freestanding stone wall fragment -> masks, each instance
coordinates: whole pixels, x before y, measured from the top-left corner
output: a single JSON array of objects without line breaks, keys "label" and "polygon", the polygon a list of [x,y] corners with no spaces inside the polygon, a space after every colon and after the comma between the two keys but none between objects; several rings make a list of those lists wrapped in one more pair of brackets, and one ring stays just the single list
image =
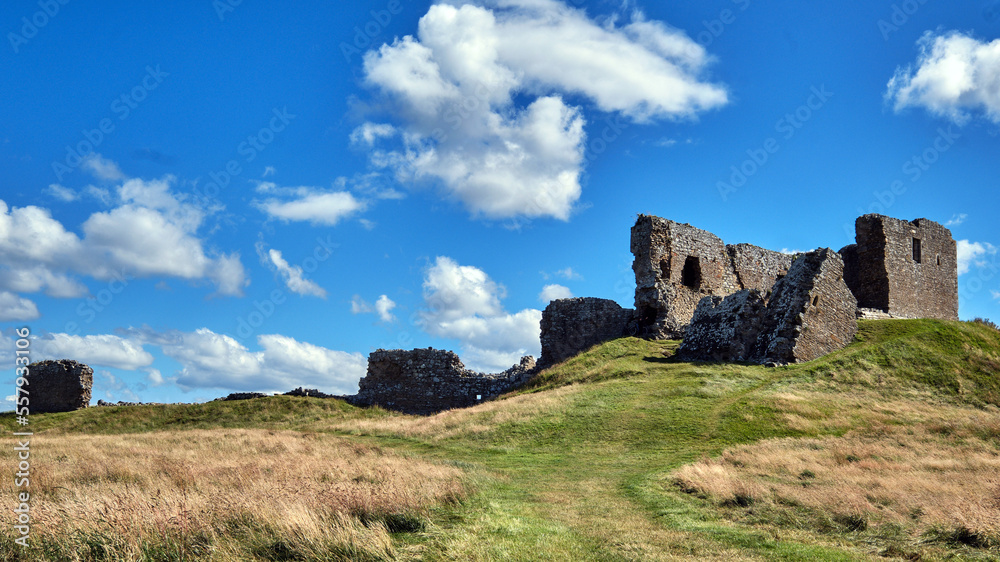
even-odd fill
[{"label": "freestanding stone wall fragment", "polygon": [[705,296],[728,295],[741,288],[732,268],[732,264],[724,244],[717,236],[697,228],[650,215],[640,215],[631,231],[631,251],[635,257],[633,265],[636,281],[635,303],[639,335],[656,339],[679,338],[691,319],[699,301]]},{"label": "freestanding stone wall fragment", "polygon": [[757,289],[749,289],[735,293],[724,298],[717,296],[702,298],[677,353],[679,359],[687,361],[754,361],[753,355],[766,311],[765,299]]},{"label": "freestanding stone wall fragment", "polygon": [[757,362],[793,363],[812,360],[847,346],[853,339],[857,331],[857,302],[844,280],[844,265],[840,255],[827,247],[801,255],[793,262],[788,274],[776,283],[771,296],[754,355]]},{"label": "freestanding stone wall fragment", "polygon": [[787,273],[792,262],[793,255],[773,251],[749,244],[742,243],[740,244],[726,246],[727,252],[730,257],[735,274],[742,289],[755,289],[766,297],[770,294],[774,284]]},{"label": "freestanding stone wall fragment", "polygon": [[571,298],[552,300],[543,312],[540,325],[541,335],[541,355],[538,365],[542,368],[561,362],[605,341],[622,337],[632,331],[631,326],[634,314],[632,309],[624,309],[612,300],[596,298]]},{"label": "freestanding stone wall fragment", "polygon": [[27,379],[31,413],[47,413],[72,411],[88,407],[91,399],[93,379],[93,368],[77,361],[65,360],[48,360],[36,362],[29,365]]},{"label": "freestanding stone wall fragment", "polygon": [[843,263],[838,254],[829,249],[822,249],[797,256],[786,275],[777,281],[766,304],[758,290],[743,290],[724,298],[707,297],[701,301],[678,351],[678,358],[684,360],[743,361],[757,363],[791,363],[811,360],[844,347],[851,342],[857,330],[857,302],[843,279]]},{"label": "freestanding stone wall fragment", "polygon": [[455,352],[427,348],[410,350],[377,350],[369,355],[367,375],[359,381],[359,393],[349,400],[357,405],[376,405],[406,413],[425,415],[448,409],[471,406],[494,397],[525,384],[534,374],[535,360],[529,356],[522,358],[520,363],[499,374],[484,374],[466,369]]},{"label": "freestanding stone wall fragment", "polygon": [[879,310],[897,318],[930,318],[958,320],[957,246],[949,230],[936,222],[925,219],[906,221],[869,213],[856,219],[856,244],[841,249],[846,267],[845,277],[861,308]]}]

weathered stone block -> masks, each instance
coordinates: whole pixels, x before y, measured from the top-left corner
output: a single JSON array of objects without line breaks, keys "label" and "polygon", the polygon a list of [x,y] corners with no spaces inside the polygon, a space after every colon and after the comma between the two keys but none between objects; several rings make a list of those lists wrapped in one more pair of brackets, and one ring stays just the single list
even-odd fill
[{"label": "weathered stone block", "polygon": [[634,314],[632,309],[624,309],[612,300],[596,298],[571,298],[551,301],[543,312],[540,325],[541,335],[541,355],[539,366],[543,368],[568,359],[602,342],[621,337],[629,333]]},{"label": "weathered stone block", "polygon": [[731,261],[737,279],[742,289],[757,289],[766,299],[771,291],[774,284],[787,273],[793,259],[792,255],[773,251],[749,244],[742,243],[734,245],[727,245],[726,249]]},{"label": "weathered stone block", "polygon": [[93,369],[83,363],[65,360],[49,360],[36,362],[29,365],[27,378],[28,382],[29,409],[31,413],[44,413],[72,411],[88,407],[91,398],[93,379]]}]

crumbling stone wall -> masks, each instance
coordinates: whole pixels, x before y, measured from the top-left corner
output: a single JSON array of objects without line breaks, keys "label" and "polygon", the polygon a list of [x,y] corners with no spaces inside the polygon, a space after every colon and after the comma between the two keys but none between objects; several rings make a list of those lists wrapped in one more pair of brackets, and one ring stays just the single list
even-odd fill
[{"label": "crumbling stone wall", "polygon": [[66,359],[40,361],[28,365],[27,385],[30,413],[68,412],[88,407],[91,399],[93,380],[93,369],[85,364]]},{"label": "crumbling stone wall", "polygon": [[857,331],[857,302],[844,280],[844,262],[838,254],[827,247],[799,256],[793,263],[787,275],[775,284],[754,355],[761,362],[790,363],[812,360],[847,346],[853,339]]},{"label": "crumbling stone wall", "polygon": [[600,343],[634,333],[633,321],[634,313],[633,309],[624,309],[612,300],[596,298],[571,298],[552,300],[543,312],[540,325],[541,355],[538,366],[543,368],[565,360]]},{"label": "crumbling stone wall", "polygon": [[792,262],[793,256],[770,250],[749,244],[742,243],[740,244],[726,246],[727,252],[730,257],[735,274],[742,289],[755,289],[767,297],[770,293],[775,283],[787,273]]},{"label": "crumbling stone wall", "polygon": [[786,275],[775,283],[770,299],[766,303],[757,289],[739,291],[725,298],[707,297],[700,303],[678,351],[678,358],[685,360],[742,361],[757,363],[791,363],[811,360],[846,346],[852,341],[857,329],[857,302],[844,281],[844,264],[839,255],[828,248],[797,256]]},{"label": "crumbling stone wall", "polygon": [[675,338],[681,336],[700,300],[705,296],[730,294],[741,288],[725,246],[717,236],[698,228],[649,215],[640,215],[631,230],[631,250],[634,256],[633,269],[636,279],[635,303],[639,335],[656,339]]},{"label": "crumbling stone wall", "polygon": [[792,256],[747,244],[726,245],[715,235],[695,227],[648,215],[640,215],[631,232],[631,249],[634,256],[633,269],[636,276],[636,290],[635,303],[639,336],[657,339],[682,337],[702,297],[707,296],[726,296],[743,289],[756,289],[766,299],[776,281],[786,274],[791,263]]},{"label": "crumbling stone wall", "polygon": [[875,214],[868,214],[856,219],[856,244],[841,249],[847,268],[847,283],[856,297],[860,307],[880,310],[897,318],[934,318],[950,320],[958,320],[957,246],[949,230],[936,222],[925,219],[906,221]]},{"label": "crumbling stone wall", "polygon": [[367,375],[359,381],[359,393],[349,400],[358,405],[376,405],[406,413],[427,415],[448,409],[471,406],[494,397],[524,384],[534,375],[535,361],[531,356],[524,357],[519,364],[499,374],[484,374],[466,369],[455,352],[427,348],[410,350],[377,350],[369,355]]},{"label": "crumbling stone wall", "polygon": [[766,311],[766,303],[761,293],[756,288],[736,292],[726,297],[716,296],[706,297],[700,302],[677,353],[677,358],[688,361],[753,361],[753,356]]}]

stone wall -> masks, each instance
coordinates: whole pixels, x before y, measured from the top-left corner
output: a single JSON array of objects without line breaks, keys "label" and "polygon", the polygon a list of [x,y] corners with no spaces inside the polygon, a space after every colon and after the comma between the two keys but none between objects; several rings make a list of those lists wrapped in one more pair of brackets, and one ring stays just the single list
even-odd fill
[{"label": "stone wall", "polygon": [[857,331],[857,302],[844,280],[844,263],[839,255],[828,247],[801,255],[792,264],[787,275],[775,284],[755,352],[758,362],[792,363],[812,360],[847,346],[853,339]]},{"label": "stone wall", "polygon": [[679,338],[690,320],[699,301],[706,296],[731,294],[740,288],[725,246],[717,236],[697,228],[650,215],[640,215],[631,230],[631,251],[635,257],[633,265],[636,281],[635,303],[639,335],[656,339]]},{"label": "stone wall", "polygon": [[880,215],[870,214],[856,219],[856,244],[842,249],[848,269],[847,282],[858,300],[860,307],[880,310],[898,318],[931,318],[958,320],[957,247],[949,230],[936,222],[925,219],[906,221]]},{"label": "stone wall", "polygon": [[377,350],[369,355],[367,375],[359,381],[359,393],[348,400],[357,405],[376,405],[406,413],[426,415],[449,409],[470,406],[495,397],[526,383],[534,375],[535,360],[531,357],[524,357],[519,364],[499,374],[484,374],[466,369],[455,352],[427,348],[411,350]]},{"label": "stone wall", "polygon": [[26,388],[29,392],[29,409],[31,413],[67,412],[88,407],[91,399],[93,379],[93,369],[83,363],[65,360],[49,360],[36,362],[29,365],[27,378],[28,384]]},{"label": "stone wall", "polygon": [[706,297],[700,302],[677,353],[679,359],[687,361],[753,361],[753,355],[766,311],[766,303],[761,293],[756,288],[737,292],[724,298],[719,296]]},{"label": "stone wall", "polygon": [[757,363],[791,363],[811,360],[844,347],[852,341],[857,329],[857,302],[844,281],[844,265],[839,255],[829,249],[822,249],[797,256],[787,274],[775,283],[771,296],[766,303],[757,289],[744,290],[725,297],[707,297],[700,303],[678,351],[678,358],[684,360],[743,361]]},{"label": "stone wall", "polygon": [[554,300],[544,309],[540,325],[541,337],[541,356],[537,366],[543,368],[561,362],[582,352],[597,344],[635,332],[633,324],[634,310],[624,309],[612,300],[596,298],[571,298]]},{"label": "stone wall", "polygon": [[727,245],[726,248],[739,284],[742,289],[755,289],[767,298],[775,283],[788,272],[794,256],[769,250],[749,244],[742,243],[734,245]]}]

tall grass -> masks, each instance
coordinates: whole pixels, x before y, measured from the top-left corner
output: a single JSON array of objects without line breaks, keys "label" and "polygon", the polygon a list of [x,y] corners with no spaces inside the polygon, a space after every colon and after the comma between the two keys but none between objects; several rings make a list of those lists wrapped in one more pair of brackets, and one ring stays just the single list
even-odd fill
[{"label": "tall grass", "polygon": [[[268,430],[194,430],[106,436],[67,435],[37,436],[32,441],[33,472],[31,483],[33,524],[30,551],[23,551],[8,533],[0,541],[0,558],[7,560],[301,560],[388,560],[397,557],[390,532],[419,530],[432,504],[457,502],[464,494],[459,469],[401,456],[378,447],[366,446],[328,435]],[[6,463],[0,471],[0,495],[15,497],[12,463]]]}]

